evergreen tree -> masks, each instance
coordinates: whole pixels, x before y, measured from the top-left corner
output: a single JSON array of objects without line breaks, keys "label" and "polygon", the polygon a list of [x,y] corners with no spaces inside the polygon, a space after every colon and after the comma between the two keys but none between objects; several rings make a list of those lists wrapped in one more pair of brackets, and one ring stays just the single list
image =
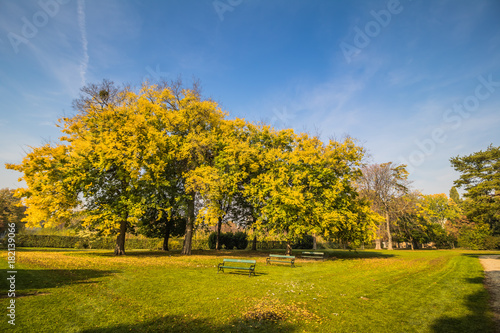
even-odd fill
[{"label": "evergreen tree", "polygon": [[461,174],[459,179],[454,182],[455,186],[466,189],[465,199],[462,205],[465,213],[469,220],[479,224],[484,223],[489,225],[493,234],[500,234],[500,147],[495,147],[491,145],[485,151],[481,151],[465,156],[457,156],[450,159],[450,161],[455,170]]}]

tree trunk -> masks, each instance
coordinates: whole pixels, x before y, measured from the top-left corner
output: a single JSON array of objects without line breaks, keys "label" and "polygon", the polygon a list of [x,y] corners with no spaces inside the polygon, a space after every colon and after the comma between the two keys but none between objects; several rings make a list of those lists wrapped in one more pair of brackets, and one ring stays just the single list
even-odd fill
[{"label": "tree trunk", "polygon": [[286,248],[286,253],[284,254],[289,255],[293,254],[292,253],[292,249],[291,242],[289,241],[287,241]]},{"label": "tree trunk", "polygon": [[191,255],[192,237],[193,236],[194,222],[195,217],[194,212],[195,193],[191,193],[191,199],[188,201],[187,210],[186,232],[183,245],[183,250],[182,248],[181,254],[186,255]]},{"label": "tree trunk", "polygon": [[386,212],[386,217],[387,229],[388,245],[387,249],[389,250],[393,250],[392,239],[391,233],[390,231],[390,227],[389,214],[390,213]]},{"label": "tree trunk", "polygon": [[313,234],[313,250],[317,250],[317,245],[316,234]]},{"label": "tree trunk", "polygon": [[252,248],[251,249],[252,251],[256,251],[257,249],[257,236],[254,236],[252,244]]},{"label": "tree trunk", "polygon": [[252,248],[251,249],[252,251],[256,251],[257,249],[257,237],[255,233],[255,224],[257,219],[253,216],[252,217],[252,225],[254,226],[253,228],[254,236],[252,244]]},{"label": "tree trunk", "polygon": [[171,223],[167,222],[165,231],[164,235],[164,239],[162,247],[163,252],[164,251],[169,251],[168,243],[169,239],[170,231],[170,224]]},{"label": "tree trunk", "polygon": [[376,250],[380,250],[382,249],[381,246],[381,239],[375,239],[375,248]]},{"label": "tree trunk", "polygon": [[114,253],[116,255],[125,255],[125,238],[127,227],[127,214],[125,214],[125,215],[121,222],[120,223],[120,230],[116,240],[116,243]]},{"label": "tree trunk", "polygon": [[219,217],[217,225],[216,238],[216,250],[220,250],[221,249],[220,238],[222,222],[222,218],[220,217]]}]

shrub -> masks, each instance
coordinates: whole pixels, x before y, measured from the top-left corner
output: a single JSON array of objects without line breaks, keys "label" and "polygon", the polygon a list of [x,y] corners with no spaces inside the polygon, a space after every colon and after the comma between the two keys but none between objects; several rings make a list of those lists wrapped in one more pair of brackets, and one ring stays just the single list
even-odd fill
[{"label": "shrub", "polygon": [[441,249],[450,249],[454,247],[457,242],[457,238],[450,234],[445,234],[443,233],[434,237],[434,241],[436,248]]},{"label": "shrub", "polygon": [[[174,238],[170,238],[168,243],[169,247],[169,250],[181,250],[183,246],[183,239]],[[158,248],[162,248],[163,242],[163,240],[161,240],[158,246]]]},{"label": "shrub", "polygon": [[69,236],[42,235],[41,235],[23,235],[16,235],[16,245],[20,247],[43,247],[66,248],[74,248],[76,244],[80,239],[79,237]]},{"label": "shrub", "polygon": [[484,224],[479,224],[475,225],[469,225],[462,228],[458,237],[458,243],[459,247],[466,248],[472,250],[480,250],[485,249],[486,243],[485,245],[486,239],[489,235],[490,231],[488,226]]},{"label": "shrub", "polygon": [[[191,245],[193,250],[206,250],[210,249],[207,247],[207,239],[205,238],[195,238],[193,237],[192,241],[192,245]],[[181,246],[179,249],[180,249],[183,247]],[[173,247],[172,249],[174,249]]]},{"label": "shrub", "polygon": [[313,240],[314,242],[313,236],[309,235],[305,235],[302,239],[299,240],[294,244],[292,246],[293,249],[312,249],[313,247]]},{"label": "shrub", "polygon": [[248,245],[248,243],[247,234],[243,232],[236,232],[233,237],[235,245],[237,249],[246,249]]},{"label": "shrub", "polygon": [[[234,246],[233,238],[233,234],[230,232],[226,233],[220,233],[219,242],[220,240],[220,247],[222,248],[223,244],[224,245],[226,249],[232,249]],[[213,249],[212,250],[216,249],[217,237],[217,232],[214,231],[209,235],[208,239],[208,243],[209,249]]]},{"label": "shrub", "polygon": [[221,233],[220,238],[221,243],[226,249],[230,250],[234,249],[235,246],[234,235],[232,232],[229,232],[225,233]]},{"label": "shrub", "polygon": [[491,250],[500,249],[500,236],[486,236],[484,242],[484,249],[489,250]]},{"label": "shrub", "polygon": [[[89,248],[96,249],[114,249],[116,243],[116,239],[112,238],[93,238],[92,240],[88,239],[86,240],[89,245]],[[127,239],[125,243],[125,248],[130,248],[128,241],[130,241]]]},{"label": "shrub", "polygon": [[[89,248],[94,249],[114,249],[116,243],[116,239],[111,237],[105,238],[90,238],[71,236],[41,235],[16,235],[16,245],[20,247],[39,247],[62,248],[70,248],[85,249]],[[125,245],[127,249],[149,249],[153,250],[158,248],[159,240],[154,238],[148,239],[133,239],[127,239]]]},{"label": "shrub", "polygon": [[[244,249],[248,246],[248,242],[246,233],[242,232],[236,232],[234,235],[232,232],[220,233],[220,242],[221,246],[223,246],[227,249],[231,250],[235,248],[240,249]],[[217,232],[212,232],[208,238],[208,245],[209,249],[216,249]]]},{"label": "shrub", "polygon": [[258,241],[257,244],[257,249],[263,250],[278,249],[286,249],[286,244],[288,244],[284,241]]},{"label": "shrub", "polygon": [[210,234],[208,238],[208,243],[209,249],[214,250],[216,247],[217,233],[215,232],[210,233]]}]

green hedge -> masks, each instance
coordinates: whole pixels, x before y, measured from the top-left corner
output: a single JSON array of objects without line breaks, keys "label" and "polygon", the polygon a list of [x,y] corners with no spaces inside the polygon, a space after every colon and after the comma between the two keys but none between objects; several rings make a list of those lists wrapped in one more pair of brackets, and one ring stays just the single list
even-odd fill
[{"label": "green hedge", "polygon": [[[283,241],[257,241],[257,242],[256,246],[258,250],[260,249],[264,250],[279,249],[286,249],[286,246],[287,242]],[[250,241],[249,246],[251,246],[251,242]]]},{"label": "green hedge", "polygon": [[[247,234],[243,232],[237,232],[233,234],[231,231],[226,233],[220,233],[220,241],[223,246],[227,249],[246,249],[248,245]],[[208,248],[214,250],[216,247],[217,232],[212,232],[208,238]]]},{"label": "green hedge", "polygon": [[[114,249],[116,242],[116,238],[88,238],[73,236],[38,235],[16,235],[16,247],[40,247],[63,248],[97,249]],[[129,249],[149,249],[154,250],[161,248],[162,240],[158,239],[126,239],[125,247]]]},{"label": "green hedge", "polygon": [[[270,249],[286,249],[287,243],[286,241],[257,241],[257,249],[261,249],[265,250]],[[303,235],[305,236],[292,244],[292,249],[313,249],[313,237],[310,235]],[[251,247],[251,240],[248,245]],[[317,244],[319,249],[320,244]]]},{"label": "green hedge", "polygon": [[42,247],[65,248],[74,248],[76,243],[80,241],[80,237],[74,236],[63,236],[41,235],[21,235],[17,234],[15,239],[16,243],[16,247]]},{"label": "green hedge", "polygon": [[[94,249],[106,249],[113,250],[116,243],[116,237],[89,238],[73,236],[39,235],[22,235],[16,234],[16,247],[38,247],[61,248]],[[125,240],[125,249],[147,249],[154,250],[161,249],[163,243],[162,239],[151,238],[147,239],[139,239],[131,238]],[[192,238],[192,250],[208,250],[206,239],[202,239]],[[169,250],[178,250],[182,249],[183,239],[171,238],[169,241]]]}]

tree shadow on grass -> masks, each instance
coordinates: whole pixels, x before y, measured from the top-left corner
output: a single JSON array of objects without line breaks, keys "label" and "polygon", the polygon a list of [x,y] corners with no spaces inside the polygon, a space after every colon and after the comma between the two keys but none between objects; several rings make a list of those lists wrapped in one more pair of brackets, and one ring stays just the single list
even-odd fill
[{"label": "tree shadow on grass", "polygon": [[325,252],[326,260],[331,260],[340,259],[344,260],[361,259],[372,259],[391,258],[397,256],[394,254],[375,251],[364,251],[366,250],[359,251],[337,250],[330,250],[326,251],[320,251]]},{"label": "tree shadow on grass", "polygon": [[16,246],[16,250],[19,252],[73,252],[77,252],[86,251],[82,249],[64,248],[60,248],[40,247],[20,247]]},{"label": "tree shadow on grass", "polygon": [[249,276],[249,274],[247,271],[241,270],[226,270],[228,271],[216,273],[218,274],[233,275],[245,275],[252,278],[255,277],[264,276],[269,274],[259,271],[255,271],[255,274],[253,273]]},{"label": "tree shadow on grass", "polygon": [[290,323],[274,321],[267,321],[255,322],[239,320],[234,320],[226,324],[212,324],[208,318],[193,318],[178,316],[172,316],[170,315],[143,323],[131,324],[123,324],[111,327],[87,329],[82,331],[82,333],[141,332],[165,332],[180,333],[191,332],[195,333],[210,332],[265,332],[276,333],[297,332],[298,328],[294,325]]},{"label": "tree shadow on grass", "polygon": [[[487,301],[489,297],[487,290],[483,289],[466,297],[465,303],[472,314],[457,318],[455,317],[443,317],[438,319],[432,326],[432,330],[437,333],[448,332],[468,332],[473,333],[477,332],[490,333],[499,333],[500,329],[495,323]],[[484,278],[479,278],[466,279],[470,283],[484,284]]]},{"label": "tree shadow on grass", "polygon": [[[43,294],[43,290],[59,287],[67,285],[84,284],[96,283],[99,278],[122,272],[121,271],[111,270],[102,270],[80,269],[69,270],[57,269],[42,269],[38,270],[22,269],[17,269],[15,274],[11,274],[7,273],[8,277],[11,275],[15,275],[16,297],[28,296],[40,294]],[[0,285],[0,295],[7,295],[7,290],[9,290],[9,282],[6,278],[1,280]]]},{"label": "tree shadow on grass", "polygon": [[[277,249],[272,250],[259,250],[255,251],[247,250],[192,250],[192,256],[207,256],[239,258],[253,258],[258,257],[265,258],[269,256],[269,254],[284,254],[286,250]],[[395,257],[396,254],[373,251],[364,251],[328,250],[317,250],[325,253],[325,260],[342,259],[356,259],[379,258],[388,258]],[[180,250],[176,250],[172,251],[127,251],[126,256],[137,257],[183,257]],[[107,253],[86,253],[89,255],[114,257],[114,253],[111,252]],[[298,259],[301,259],[301,253],[305,251],[306,252],[312,250],[294,250],[292,254]]]},{"label": "tree shadow on grass", "polygon": [[[482,256],[499,256],[500,254],[500,253],[490,252],[477,252],[477,251],[474,253],[464,253],[461,255],[471,257],[478,258]],[[498,259],[499,261],[500,259],[500,258]]]},{"label": "tree shadow on grass", "polygon": [[[189,257],[189,255],[185,255],[181,254],[181,250],[171,250],[167,251],[157,250],[126,250],[126,254],[122,257],[154,258],[163,257]],[[245,250],[231,250],[233,251],[225,250],[218,251],[214,250],[193,250],[191,255],[198,255],[217,256],[221,253],[230,253],[236,256],[245,256]],[[71,253],[71,255],[80,256],[113,257],[117,257],[112,250],[99,250],[99,252],[94,252],[98,250],[86,249],[88,250],[80,250],[80,252]]]},{"label": "tree shadow on grass", "polygon": [[[192,250],[192,256],[202,256],[222,258],[247,259],[266,258],[271,254],[284,254],[285,250],[280,249],[268,250],[259,250],[255,251],[249,250]],[[325,261],[338,260],[371,259],[391,258],[397,256],[397,254],[391,253],[386,253],[382,251],[369,251],[364,250],[358,251],[336,250],[317,250],[325,253]],[[188,258],[191,256],[182,255],[180,250],[163,251],[139,250],[129,250],[124,257],[149,258],[174,257],[184,257]],[[92,252],[92,250],[83,250],[78,252],[68,251],[69,255],[74,256],[116,257],[112,251],[106,252]],[[292,255],[296,256],[296,260],[300,260],[304,262],[314,262],[319,260],[301,258],[301,253],[305,251],[312,251],[310,250],[294,250]]]}]

